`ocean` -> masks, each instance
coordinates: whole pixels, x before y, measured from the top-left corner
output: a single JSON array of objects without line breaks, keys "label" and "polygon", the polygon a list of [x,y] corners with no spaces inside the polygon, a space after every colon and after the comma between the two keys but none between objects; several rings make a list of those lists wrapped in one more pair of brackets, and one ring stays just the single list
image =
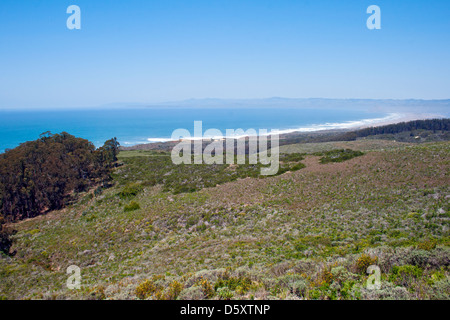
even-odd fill
[{"label": "ocean", "polygon": [[7,149],[13,148],[24,142],[37,139],[41,133],[48,131],[54,133],[67,132],[75,136],[90,140],[98,147],[103,145],[106,140],[116,136],[122,146],[130,146],[138,144],[170,140],[173,130],[180,128],[188,129],[193,135],[194,121],[203,121],[203,131],[212,128],[220,129],[225,135],[225,129],[264,129],[271,130],[276,129],[282,132],[298,131],[309,131],[325,129],[348,128],[379,122],[394,118],[398,114],[393,114],[340,109],[268,108],[206,108],[150,107],[152,108],[114,109],[97,109],[29,111],[0,111],[0,153]]}]

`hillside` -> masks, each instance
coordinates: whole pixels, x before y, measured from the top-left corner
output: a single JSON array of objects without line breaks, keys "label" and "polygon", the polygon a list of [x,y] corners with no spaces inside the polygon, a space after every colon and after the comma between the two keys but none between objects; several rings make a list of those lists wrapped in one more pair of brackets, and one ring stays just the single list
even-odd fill
[{"label": "hillside", "polygon": [[[251,167],[207,168],[203,165],[190,166],[188,176],[179,175],[166,161],[164,152],[142,151],[122,151],[118,156],[123,165],[115,169],[113,187],[94,194],[92,190],[81,194],[81,200],[63,209],[13,224],[18,233],[13,236],[15,257],[0,257],[0,296],[9,299],[58,299],[71,298],[94,299],[317,299],[449,299],[450,286],[449,189],[450,142],[435,142],[416,144],[367,139],[354,141],[301,144],[281,147],[289,169],[281,175],[263,178],[254,175]],[[365,154],[340,162],[321,163],[320,159],[327,156],[327,150],[359,149]],[[66,268],[74,264],[81,268],[82,289],[71,291],[64,287],[67,279]],[[381,290],[368,290],[366,268],[374,263],[381,268]],[[158,181],[161,172],[167,178]],[[288,170],[297,163],[296,171]]]}]

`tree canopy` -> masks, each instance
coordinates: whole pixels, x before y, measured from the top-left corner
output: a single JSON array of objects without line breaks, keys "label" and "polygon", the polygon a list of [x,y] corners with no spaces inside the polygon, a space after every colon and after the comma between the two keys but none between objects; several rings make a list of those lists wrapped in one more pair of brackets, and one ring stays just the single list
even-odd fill
[{"label": "tree canopy", "polygon": [[103,147],[96,149],[92,143],[85,139],[75,137],[65,132],[54,134],[47,132],[42,134],[38,140],[23,143],[19,146],[0,155],[0,212],[6,221],[11,221],[33,217],[48,211],[62,208],[71,193],[85,191],[96,184],[103,184],[109,180],[109,172],[117,158],[119,144],[116,138],[107,141]]}]

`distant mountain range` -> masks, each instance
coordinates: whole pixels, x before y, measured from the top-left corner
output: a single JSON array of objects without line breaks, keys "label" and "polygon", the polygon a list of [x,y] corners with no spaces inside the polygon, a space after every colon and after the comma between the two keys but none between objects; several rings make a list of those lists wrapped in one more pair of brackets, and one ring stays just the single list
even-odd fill
[{"label": "distant mountain range", "polygon": [[409,99],[402,100],[392,99],[336,99],[314,98],[291,98],[274,97],[262,99],[218,99],[214,98],[198,99],[191,99],[179,101],[173,101],[154,103],[116,103],[104,105],[101,107],[118,108],[126,107],[133,108],[150,107],[211,108],[272,108],[276,107],[291,108],[320,108],[327,109],[331,108],[354,109],[365,110],[375,112],[381,112],[442,113],[448,115],[450,114],[450,99],[440,100],[431,100]]}]

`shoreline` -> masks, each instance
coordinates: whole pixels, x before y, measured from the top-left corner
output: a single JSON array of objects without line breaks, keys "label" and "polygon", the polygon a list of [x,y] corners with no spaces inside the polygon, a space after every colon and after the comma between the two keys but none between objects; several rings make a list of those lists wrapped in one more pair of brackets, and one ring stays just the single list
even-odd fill
[{"label": "shoreline", "polygon": [[366,125],[356,128],[353,129],[355,130],[362,129],[370,127],[376,127],[399,123],[403,122],[407,122],[411,121],[420,120],[441,119],[446,117],[440,114],[422,113],[401,113],[399,117],[391,120],[388,120],[379,122],[374,125]]},{"label": "shoreline", "polygon": [[[317,133],[338,132],[352,131],[372,127],[376,127],[418,120],[424,120],[444,118],[446,117],[440,114],[424,113],[389,113],[386,117],[380,118],[364,119],[339,123],[334,123],[314,124],[309,126],[292,129],[277,130],[271,131],[264,135],[269,136],[272,134],[279,134],[280,138],[300,134],[313,134]],[[121,150],[129,150],[143,146],[150,147],[154,146],[159,147],[162,145],[172,145],[183,140],[197,141],[200,140],[205,141],[233,139],[237,140],[250,137],[249,135],[241,135],[243,136],[229,137],[224,136],[202,137],[192,137],[184,139],[174,140],[167,138],[148,138],[149,143],[142,143],[134,145],[121,146]]]}]

